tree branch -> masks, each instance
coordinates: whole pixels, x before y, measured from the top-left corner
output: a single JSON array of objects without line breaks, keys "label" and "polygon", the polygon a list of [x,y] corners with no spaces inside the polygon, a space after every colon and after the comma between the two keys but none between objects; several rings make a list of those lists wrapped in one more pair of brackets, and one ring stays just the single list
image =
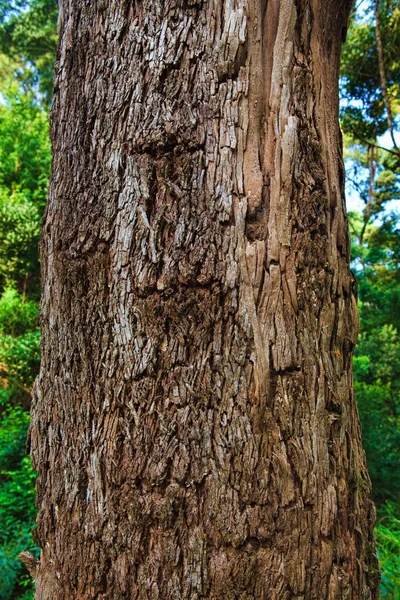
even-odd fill
[{"label": "tree branch", "polygon": [[395,145],[395,149],[389,149],[382,146],[364,137],[356,131],[352,124],[351,126],[350,124],[350,128],[355,137],[361,142],[369,146],[369,147],[373,147],[387,152],[396,156],[400,159],[400,149],[396,146]]}]

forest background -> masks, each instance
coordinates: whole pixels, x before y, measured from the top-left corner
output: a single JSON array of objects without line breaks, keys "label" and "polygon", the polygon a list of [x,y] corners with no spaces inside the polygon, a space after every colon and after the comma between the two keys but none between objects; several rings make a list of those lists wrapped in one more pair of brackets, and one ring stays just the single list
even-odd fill
[{"label": "forest background", "polygon": [[[381,598],[400,599],[400,338],[400,214],[398,206],[400,193],[400,0],[357,0],[343,53],[340,86],[342,99],[341,122],[344,139],[348,197],[357,209],[348,211],[352,242],[352,269],[357,278],[361,327],[354,360],[355,385],[377,516],[376,534],[382,569]],[[35,475],[26,452],[26,436],[29,423],[30,393],[40,362],[39,305],[40,277],[38,249],[41,220],[45,207],[51,158],[48,118],[52,92],[52,76],[57,44],[58,0],[0,0],[0,600],[32,600],[33,584],[17,555],[24,550],[37,553],[31,534],[35,521]]]}]

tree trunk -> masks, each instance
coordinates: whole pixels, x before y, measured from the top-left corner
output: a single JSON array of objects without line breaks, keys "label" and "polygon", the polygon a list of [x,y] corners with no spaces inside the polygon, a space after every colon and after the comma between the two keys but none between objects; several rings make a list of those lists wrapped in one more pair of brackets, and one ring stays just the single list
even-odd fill
[{"label": "tree trunk", "polygon": [[349,267],[349,245],[344,204],[337,86],[340,49],[350,7],[350,0],[61,0],[60,43],[52,118],[53,165],[50,194],[43,232],[42,367],[36,384],[31,429],[32,457],[38,473],[39,518],[36,538],[43,551],[37,571],[37,600],[198,600],[376,599],[379,577],[372,533],[374,517],[352,385],[351,362],[358,321],[353,282]]}]

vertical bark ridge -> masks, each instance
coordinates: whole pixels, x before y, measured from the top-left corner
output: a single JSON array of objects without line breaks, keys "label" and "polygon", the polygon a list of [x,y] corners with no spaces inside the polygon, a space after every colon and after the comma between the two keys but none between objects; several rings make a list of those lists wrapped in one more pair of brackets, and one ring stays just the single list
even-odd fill
[{"label": "vertical bark ridge", "polygon": [[212,600],[377,599],[377,565],[372,536],[373,512],[351,380],[351,357],[357,334],[357,317],[348,260],[349,248],[343,200],[343,178],[337,114],[337,80],[342,28],[346,26],[349,3],[314,0],[171,0],[167,2],[62,0],[60,16],[61,41],[52,116],[53,170],[43,236],[42,365],[35,389],[31,431],[32,457],[38,473],[39,518],[36,536],[42,550],[37,579],[36,600],[107,599]]}]

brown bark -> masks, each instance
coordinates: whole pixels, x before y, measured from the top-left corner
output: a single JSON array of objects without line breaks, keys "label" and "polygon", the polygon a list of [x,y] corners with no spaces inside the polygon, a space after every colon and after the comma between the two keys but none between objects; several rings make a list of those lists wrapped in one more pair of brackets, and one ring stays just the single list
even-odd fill
[{"label": "brown bark", "polygon": [[36,536],[42,550],[37,579],[37,600],[107,599],[196,600],[376,599],[379,576],[372,534],[373,510],[352,386],[351,357],[357,334],[357,311],[349,265],[349,246],[344,203],[337,86],[340,48],[350,6],[348,0],[134,0],[62,0],[60,20],[61,41],[52,118],[53,164],[50,194],[43,234],[42,368],[35,389],[31,429],[32,457],[38,473],[39,518]]}]

